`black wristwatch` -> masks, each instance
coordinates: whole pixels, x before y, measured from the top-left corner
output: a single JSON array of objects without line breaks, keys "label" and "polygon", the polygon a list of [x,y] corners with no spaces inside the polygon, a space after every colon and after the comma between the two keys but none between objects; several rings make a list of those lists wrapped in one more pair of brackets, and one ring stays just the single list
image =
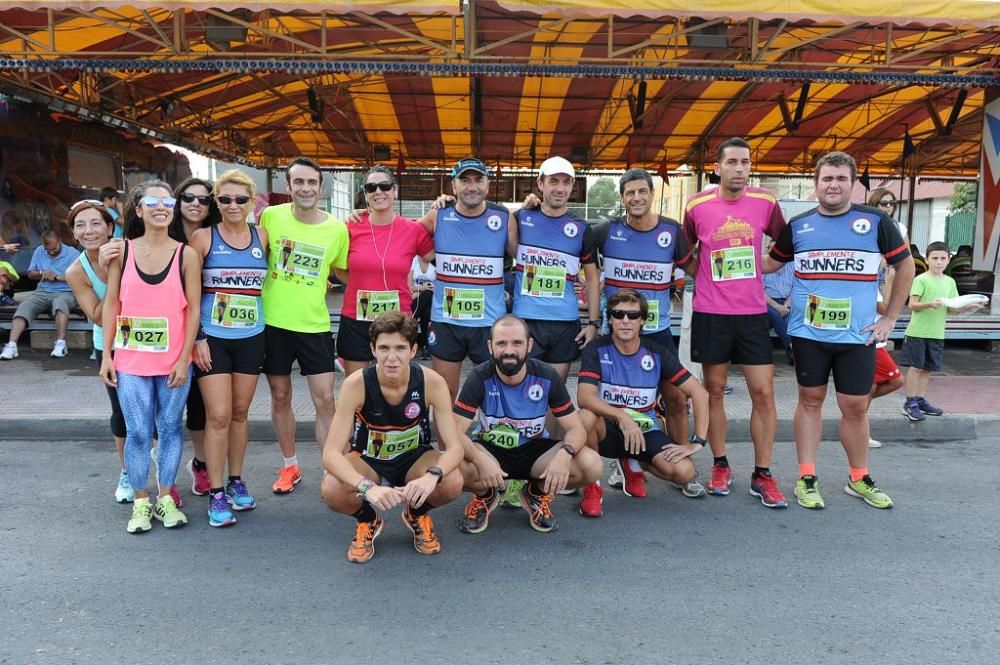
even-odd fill
[{"label": "black wristwatch", "polygon": [[596,320],[590,320],[588,321],[588,325],[594,326],[598,330],[600,330],[603,324],[603,322],[600,318]]},{"label": "black wristwatch", "polygon": [[443,472],[441,468],[437,466],[432,466],[427,469],[426,473],[433,475],[437,477],[437,484],[440,484],[443,478]]},{"label": "black wristwatch", "polygon": [[700,444],[703,448],[707,446],[707,440],[695,434],[692,434],[689,439],[690,443]]}]

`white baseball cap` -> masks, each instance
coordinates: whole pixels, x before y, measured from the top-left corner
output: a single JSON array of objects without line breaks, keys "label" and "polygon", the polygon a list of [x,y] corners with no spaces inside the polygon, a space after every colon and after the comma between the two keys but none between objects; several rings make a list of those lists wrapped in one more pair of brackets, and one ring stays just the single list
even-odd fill
[{"label": "white baseball cap", "polygon": [[570,162],[564,158],[559,156],[555,156],[547,159],[542,163],[538,175],[543,177],[556,174],[566,174],[575,179],[575,172],[574,168]]}]

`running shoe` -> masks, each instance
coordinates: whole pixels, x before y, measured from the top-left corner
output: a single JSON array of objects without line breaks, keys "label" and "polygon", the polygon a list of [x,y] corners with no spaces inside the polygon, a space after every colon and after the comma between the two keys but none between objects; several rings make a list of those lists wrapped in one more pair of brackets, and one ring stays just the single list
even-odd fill
[{"label": "running shoe", "polygon": [[14,298],[6,294],[0,294],[0,305],[8,305],[6,306],[16,305]]},{"label": "running shoe", "polygon": [[868,446],[869,448],[874,449],[881,448],[883,444],[881,441],[874,439],[870,437],[869,439]]},{"label": "running shoe", "polygon": [[53,349],[50,354],[51,357],[66,357],[69,353],[65,340],[57,340],[54,344]]},{"label": "running shoe", "polygon": [[944,410],[931,404],[923,397],[919,397],[916,401],[919,410],[926,415],[933,416],[941,416],[944,414]]},{"label": "running shoe", "polygon": [[707,493],[718,496],[727,496],[730,492],[733,476],[731,467],[718,465],[713,465],[712,470],[711,478],[707,487]]},{"label": "running shoe", "polygon": [[504,491],[500,497],[499,504],[500,508],[515,509],[521,508],[520,499],[520,492],[523,486],[528,481],[520,480],[508,480]]},{"label": "running shoe", "polygon": [[19,354],[17,344],[14,342],[7,342],[0,353],[0,360],[11,360],[18,357]]},{"label": "running shoe", "polygon": [[464,516],[459,529],[467,534],[479,534],[487,528],[490,514],[496,507],[499,502],[499,492],[491,487],[488,494],[482,497],[473,494],[471,501],[466,505]]},{"label": "running shoe", "polygon": [[115,492],[115,499],[117,503],[130,503],[134,501],[134,491],[130,484],[127,474],[123,469],[120,474]]},{"label": "running shoe", "polygon": [[602,506],[603,502],[603,490],[597,482],[584,486],[583,491],[583,498],[579,506],[580,514],[586,517],[601,517],[603,514]]},{"label": "running shoe", "polygon": [[825,507],[825,503],[820,494],[818,487],[818,479],[813,475],[807,475],[799,478],[796,484],[794,491],[798,504],[807,509],[821,509]]},{"label": "running shoe", "polygon": [[641,471],[632,471],[628,462],[628,458],[619,458],[618,465],[624,478],[622,489],[627,496],[638,498],[643,498],[647,496],[646,479],[645,473]]},{"label": "running shoe", "polygon": [[235,524],[237,520],[230,505],[226,494],[222,492],[218,492],[209,498],[208,516],[210,526],[215,527],[223,527]]},{"label": "running shoe", "polygon": [[408,505],[402,512],[402,520],[413,535],[413,543],[417,552],[423,555],[433,555],[441,552],[441,544],[435,533],[432,519],[428,513],[415,517],[411,512]]},{"label": "running shoe", "polygon": [[170,487],[170,495],[173,500],[176,507],[180,509],[183,505],[183,502],[179,495],[176,485]]},{"label": "running shoe", "polygon": [[787,507],[787,502],[784,496],[780,490],[775,479],[769,474],[753,474],[751,479],[750,494],[756,497],[760,498],[761,502],[765,507],[779,509]]},{"label": "running shoe", "polygon": [[187,524],[187,519],[185,515],[177,506],[173,498],[169,495],[157,499],[153,512],[153,517],[162,522],[165,528],[175,528]]},{"label": "running shoe", "polygon": [[238,511],[245,511],[254,509],[256,506],[255,500],[250,494],[245,484],[242,480],[233,480],[227,484],[225,492],[228,501],[231,505],[233,510]]},{"label": "running shoe", "polygon": [[133,534],[148,532],[151,528],[151,518],[154,511],[148,499],[138,500],[134,502],[132,513],[127,525],[127,532]]},{"label": "running shoe", "polygon": [[278,494],[287,494],[293,492],[296,486],[302,479],[301,473],[298,465],[293,465],[283,468],[278,472],[279,476],[276,482],[272,486],[273,493]]},{"label": "running shoe", "polygon": [[578,488],[565,488],[557,492],[558,495],[571,496],[579,495],[580,491]]},{"label": "running shoe", "polygon": [[375,553],[374,541],[382,532],[384,525],[384,520],[377,515],[373,522],[357,522],[356,534],[354,539],[350,545],[347,555],[348,560],[355,563],[365,563],[371,559]]},{"label": "running shoe", "polygon": [[862,499],[871,506],[882,509],[887,509],[893,507],[893,502],[891,498],[877,487],[875,483],[869,475],[866,475],[857,481],[849,481],[845,488],[845,493]]},{"label": "running shoe", "polygon": [[211,482],[206,466],[200,469],[194,465],[194,457],[187,463],[186,467],[192,479],[192,486],[191,490],[194,495],[201,496],[209,494],[211,487]]},{"label": "running shoe", "polygon": [[669,484],[673,487],[681,491],[683,495],[689,498],[699,498],[707,495],[707,491],[701,483],[696,478],[683,485],[669,480]]},{"label": "running shoe", "polygon": [[915,400],[907,400],[902,407],[902,412],[910,421],[917,422],[926,420],[926,417],[920,408],[919,403]]},{"label": "running shoe", "polygon": [[617,460],[612,460],[609,464],[609,470],[610,472],[608,482],[609,486],[618,489],[623,489],[624,483],[624,476]]},{"label": "running shoe", "polygon": [[544,533],[554,531],[557,527],[551,509],[551,505],[554,495],[550,494],[537,494],[532,491],[532,483],[527,482],[520,494],[522,506],[528,513],[531,527],[537,531]]}]

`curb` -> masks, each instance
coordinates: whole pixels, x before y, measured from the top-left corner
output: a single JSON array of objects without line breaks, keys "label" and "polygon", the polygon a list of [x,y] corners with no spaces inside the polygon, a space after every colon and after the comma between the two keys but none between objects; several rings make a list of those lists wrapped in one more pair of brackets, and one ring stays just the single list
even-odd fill
[{"label": "curb", "polygon": [[[913,423],[902,417],[872,417],[871,422],[871,437],[886,442],[942,442],[974,440],[981,437],[1000,437],[1000,415],[949,415],[941,418],[928,418],[925,422]],[[14,418],[4,419],[0,440],[52,440],[101,441],[110,440],[107,418],[75,418],[71,420],[56,420],[48,418]],[[249,423],[249,437],[251,441],[273,442],[275,439],[271,420],[251,419]],[[749,418],[729,420],[728,432],[730,441],[749,440]],[[298,419],[295,439],[300,442],[312,442],[314,435],[313,420]],[[778,420],[776,441],[795,441],[791,419]],[[823,440],[838,440],[839,420],[835,418],[823,418]]]}]

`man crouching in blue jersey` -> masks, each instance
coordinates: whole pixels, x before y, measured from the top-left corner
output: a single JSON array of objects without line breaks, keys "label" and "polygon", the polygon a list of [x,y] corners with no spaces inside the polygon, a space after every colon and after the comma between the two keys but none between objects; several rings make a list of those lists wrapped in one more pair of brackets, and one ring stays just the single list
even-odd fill
[{"label": "man crouching in blue jersey", "polygon": [[[580,406],[580,415],[588,434],[587,445],[604,457],[636,459],[643,469],[658,477],[683,487],[697,476],[691,457],[705,446],[709,417],[709,399],[707,391],[682,365],[674,352],[639,335],[648,313],[646,298],[634,289],[624,288],[614,293],[606,303],[611,334],[594,340],[585,348],[581,362],[577,400]],[[655,409],[658,391],[664,381],[668,381],[692,400],[695,420],[694,432],[689,443],[675,443],[665,431]],[[599,518],[602,514],[603,490],[597,481],[585,487],[580,512],[585,516]]]},{"label": "man crouching in blue jersey", "polygon": [[[480,533],[487,528],[490,514],[498,505],[505,478],[528,481],[520,492],[521,505],[528,512],[530,524],[536,531],[549,532],[557,527],[550,507],[556,492],[592,484],[600,475],[603,466],[599,456],[585,445],[587,435],[563,381],[553,368],[540,360],[528,358],[532,343],[525,321],[513,315],[502,315],[492,326],[489,347],[493,360],[476,366],[465,381],[453,408],[461,432],[467,432],[477,421],[476,444],[464,436],[465,458],[462,467],[467,489],[473,493],[460,528],[467,533]],[[544,425],[549,410],[566,433],[562,441],[551,439]]]}]

